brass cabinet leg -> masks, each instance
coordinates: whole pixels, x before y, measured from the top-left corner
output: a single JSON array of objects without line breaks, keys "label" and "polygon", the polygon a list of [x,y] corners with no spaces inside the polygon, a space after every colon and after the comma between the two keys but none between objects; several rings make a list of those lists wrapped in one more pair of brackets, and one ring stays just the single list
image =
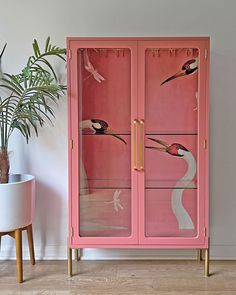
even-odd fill
[{"label": "brass cabinet leg", "polygon": [[71,278],[72,274],[72,250],[69,246],[68,244],[68,276],[70,276]]},{"label": "brass cabinet leg", "polygon": [[205,249],[205,276],[208,277],[209,275],[209,248]]},{"label": "brass cabinet leg", "polygon": [[202,249],[198,249],[197,252],[197,259],[198,261],[202,261]]},{"label": "brass cabinet leg", "polygon": [[79,249],[74,249],[75,260],[78,261],[80,260],[79,255]]},{"label": "brass cabinet leg", "polygon": [[32,225],[31,223],[28,227],[27,225],[27,231],[28,243],[30,255],[31,264],[34,265],[35,263],[35,256],[34,251],[33,236]]},{"label": "brass cabinet leg", "polygon": [[21,283],[23,282],[23,273],[22,256],[22,233],[21,229],[17,229],[16,231],[15,229],[15,234],[16,250],[17,268],[17,274],[18,282]]}]

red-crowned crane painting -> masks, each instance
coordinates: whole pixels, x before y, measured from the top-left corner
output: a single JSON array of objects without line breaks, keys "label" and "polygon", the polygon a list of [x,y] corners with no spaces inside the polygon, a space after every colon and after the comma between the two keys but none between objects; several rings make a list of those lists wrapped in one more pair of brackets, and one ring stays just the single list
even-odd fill
[{"label": "red-crowned crane painting", "polygon": [[187,162],[187,170],[183,176],[177,181],[171,193],[171,207],[174,214],[177,220],[179,229],[181,230],[190,229],[190,230],[194,229],[194,224],[190,216],[187,211],[184,207],[182,202],[184,190],[190,186],[193,179],[194,179],[196,172],[196,162],[194,157],[192,153],[183,145],[178,143],[174,143],[170,144],[164,141],[152,138],[148,139],[158,144],[161,146],[151,145],[145,147],[151,149],[162,152],[165,152],[172,156],[179,157]]},{"label": "red-crowned crane painting", "polygon": [[115,133],[110,127],[106,121],[99,119],[90,119],[86,120],[83,120],[80,125],[81,129],[86,130],[84,129],[88,130],[94,134],[105,135],[110,135],[115,137],[122,141],[122,142],[126,144],[126,141],[120,136]]},{"label": "red-crowned crane painting", "polygon": [[187,61],[186,61],[183,65],[180,71],[177,72],[177,73],[163,81],[161,84],[162,85],[168,82],[177,78],[189,75],[197,71],[198,67],[198,59],[192,59]]}]

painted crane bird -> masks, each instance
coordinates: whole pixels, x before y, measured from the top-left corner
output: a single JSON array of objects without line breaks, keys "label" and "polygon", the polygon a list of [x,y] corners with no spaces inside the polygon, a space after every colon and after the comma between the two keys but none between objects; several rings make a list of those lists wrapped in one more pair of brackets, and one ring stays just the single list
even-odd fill
[{"label": "painted crane bird", "polygon": [[182,76],[186,76],[191,74],[198,70],[198,59],[191,59],[184,63],[180,71],[178,72],[174,75],[170,77],[161,83],[160,85],[162,85],[172,80]]},{"label": "painted crane bird", "polygon": [[126,144],[126,142],[122,137],[118,135],[113,131],[110,128],[107,122],[103,120],[99,119],[90,119],[88,120],[83,120],[80,127],[83,129],[90,129],[93,133],[94,134],[99,134],[110,135],[115,137],[120,140],[124,143]]},{"label": "painted crane bird", "polygon": [[163,152],[167,152],[169,154],[173,156],[180,157],[186,161],[188,166],[187,171],[183,177],[176,183],[175,187],[172,191],[171,198],[171,206],[174,213],[178,222],[179,229],[194,229],[194,225],[192,220],[185,208],[183,206],[182,200],[184,191],[189,185],[195,176],[196,172],[196,162],[191,152],[185,147],[179,143],[175,143],[169,144],[163,141],[152,138],[147,138],[150,140],[161,145],[161,147],[153,146],[145,146],[148,148]]},{"label": "painted crane bird", "polygon": [[[127,227],[112,225],[105,225],[101,223],[94,221],[90,221],[86,220],[87,215],[87,211],[89,207],[89,203],[91,199],[98,199],[98,208],[95,208],[96,211],[100,208],[104,208],[99,204],[99,200],[102,199],[103,193],[102,191],[97,191],[89,194],[88,185],[88,180],[86,170],[84,166],[83,160],[81,158],[80,163],[80,187],[84,188],[86,189],[81,190],[80,195],[80,205],[82,217],[81,222],[81,230],[87,232],[101,231],[108,230],[125,230]],[[81,121],[80,126],[81,130],[89,129],[93,134],[99,134],[110,135],[115,137],[121,141],[126,144],[126,142],[123,138],[116,134],[110,129],[108,124],[106,121],[99,119],[89,119]],[[120,208],[122,211],[124,208],[121,204],[120,195],[122,191],[116,190],[115,191],[112,196],[112,200],[104,202],[106,204],[114,204],[114,210],[118,212]]]},{"label": "painted crane bird", "polygon": [[[115,137],[120,140],[124,143],[126,144],[126,142],[123,138],[116,134],[110,129],[108,124],[106,121],[99,119],[88,119],[80,122],[80,127],[81,131],[84,130],[89,129],[92,134],[99,134],[110,135]],[[80,162],[80,166],[81,178],[80,176],[81,182],[81,187],[84,188],[88,188],[87,174],[84,165],[82,158]],[[84,192],[86,193],[86,189]]]}]

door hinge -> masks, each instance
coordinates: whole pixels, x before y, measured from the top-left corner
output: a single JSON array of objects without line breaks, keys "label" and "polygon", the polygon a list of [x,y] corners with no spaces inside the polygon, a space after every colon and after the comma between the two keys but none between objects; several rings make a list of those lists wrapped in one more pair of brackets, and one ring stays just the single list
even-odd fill
[{"label": "door hinge", "polygon": [[70,48],[68,51],[68,59],[72,59],[72,52]]},{"label": "door hinge", "polygon": [[70,149],[73,149],[74,145],[73,139],[71,139],[70,142]]},{"label": "door hinge", "polygon": [[71,227],[71,237],[75,236],[74,235],[74,229],[75,228]]},{"label": "door hinge", "polygon": [[209,50],[205,49],[205,59],[209,58],[208,57],[208,51]]},{"label": "door hinge", "polygon": [[204,143],[204,149],[207,149],[207,140],[205,138]]},{"label": "door hinge", "polygon": [[206,237],[207,231],[205,226],[204,229],[204,237]]}]

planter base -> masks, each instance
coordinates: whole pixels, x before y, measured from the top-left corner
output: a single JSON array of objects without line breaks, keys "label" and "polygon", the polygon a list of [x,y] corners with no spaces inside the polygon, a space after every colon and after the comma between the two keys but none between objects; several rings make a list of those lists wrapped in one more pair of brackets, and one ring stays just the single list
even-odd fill
[{"label": "planter base", "polygon": [[15,240],[16,246],[16,250],[17,270],[17,278],[19,283],[22,283],[23,281],[23,273],[22,254],[22,231],[25,230],[27,231],[28,241],[30,256],[31,264],[34,265],[35,263],[35,258],[33,241],[33,237],[32,224],[29,225],[23,228],[19,228],[13,231],[7,232],[0,232],[0,240],[3,235],[8,235],[14,238]]}]

